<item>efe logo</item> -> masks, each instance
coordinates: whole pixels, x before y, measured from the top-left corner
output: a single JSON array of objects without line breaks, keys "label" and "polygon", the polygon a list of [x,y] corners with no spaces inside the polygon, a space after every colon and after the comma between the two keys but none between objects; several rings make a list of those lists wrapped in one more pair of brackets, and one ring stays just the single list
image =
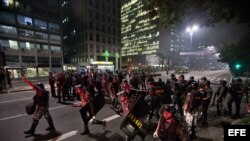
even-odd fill
[{"label": "efe logo", "polygon": [[228,129],[228,136],[246,136],[246,129]]},{"label": "efe logo", "polygon": [[250,125],[227,125],[225,126],[224,127],[224,141],[238,140],[239,138],[239,141],[249,141],[250,133]]}]

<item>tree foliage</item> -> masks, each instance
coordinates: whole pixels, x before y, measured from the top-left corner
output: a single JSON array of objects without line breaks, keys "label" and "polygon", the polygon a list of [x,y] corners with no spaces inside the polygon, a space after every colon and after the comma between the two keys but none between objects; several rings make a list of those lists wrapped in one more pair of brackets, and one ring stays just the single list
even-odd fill
[{"label": "tree foliage", "polygon": [[152,17],[158,15],[162,26],[166,27],[173,24],[180,22],[186,19],[190,21],[198,21],[202,25],[210,26],[220,21],[224,20],[228,22],[236,18],[238,23],[245,23],[250,25],[250,16],[247,15],[250,13],[250,0],[143,0],[144,8],[149,11],[149,13]]},{"label": "tree foliage", "polygon": [[247,33],[247,34],[242,37],[240,41],[234,44],[226,45],[225,45],[220,48],[219,49],[220,55],[220,59],[219,61],[226,63],[228,63],[232,71],[233,70],[234,70],[235,65],[238,63],[238,64],[242,64],[242,68],[241,71],[245,71],[250,68],[250,47],[249,43],[250,39],[250,32]]}]

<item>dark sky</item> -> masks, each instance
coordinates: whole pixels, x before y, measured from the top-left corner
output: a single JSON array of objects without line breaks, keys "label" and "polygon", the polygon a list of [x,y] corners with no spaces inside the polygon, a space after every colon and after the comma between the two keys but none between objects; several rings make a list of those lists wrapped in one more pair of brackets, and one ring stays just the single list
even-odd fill
[{"label": "dark sky", "polygon": [[[199,28],[199,30],[194,33],[193,38],[194,42],[201,41],[205,41],[208,45],[212,45],[217,46],[221,44],[224,44],[237,43],[235,42],[239,41],[240,37],[246,33],[249,28],[246,26],[242,24],[237,24],[234,22],[228,23],[224,22],[220,22],[220,23],[215,24],[215,27],[209,27],[203,26]],[[184,37],[189,38],[189,34],[186,31],[186,29],[182,29],[184,30],[183,33]]]}]

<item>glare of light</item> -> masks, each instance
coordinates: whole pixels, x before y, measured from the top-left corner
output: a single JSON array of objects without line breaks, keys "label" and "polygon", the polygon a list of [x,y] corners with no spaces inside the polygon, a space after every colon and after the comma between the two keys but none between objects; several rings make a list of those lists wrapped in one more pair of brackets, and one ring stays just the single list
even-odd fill
[{"label": "glare of light", "polygon": [[191,30],[189,26],[186,30],[187,32],[191,32]]},{"label": "glare of light", "polygon": [[197,26],[199,25],[193,25],[192,29],[193,31],[197,31],[199,27]]},{"label": "glare of light", "polygon": [[220,54],[221,53],[215,53],[215,56],[218,58]]},{"label": "glare of light", "polygon": [[198,25],[194,25],[191,27],[187,27],[186,31],[190,33],[190,34],[194,34],[192,33],[196,31],[200,28],[199,27]]},{"label": "glare of light", "polygon": [[214,51],[215,49],[215,47],[213,46],[208,46],[208,50],[210,51]]}]

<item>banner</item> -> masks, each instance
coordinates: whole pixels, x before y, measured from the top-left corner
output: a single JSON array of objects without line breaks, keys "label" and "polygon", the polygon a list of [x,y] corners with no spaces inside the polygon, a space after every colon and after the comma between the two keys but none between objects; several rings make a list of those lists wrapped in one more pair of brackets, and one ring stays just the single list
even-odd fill
[{"label": "banner", "polygon": [[121,124],[120,129],[131,139],[133,139],[136,135],[136,134],[140,135],[143,139],[146,136],[146,132],[147,128],[145,122],[145,120],[147,116],[149,113],[149,108],[147,104],[144,99],[146,95],[146,92],[144,91],[137,91],[136,96],[135,102],[131,110],[125,117]]}]

